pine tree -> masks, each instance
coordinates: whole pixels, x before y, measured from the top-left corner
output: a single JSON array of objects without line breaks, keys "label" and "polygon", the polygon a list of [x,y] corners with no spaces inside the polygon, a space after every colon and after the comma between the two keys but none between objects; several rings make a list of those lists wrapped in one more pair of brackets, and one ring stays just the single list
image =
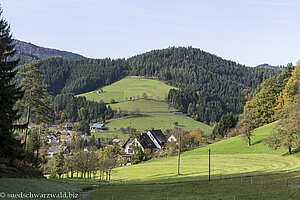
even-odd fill
[{"label": "pine tree", "polygon": [[[21,74],[23,77],[20,84],[21,88],[25,91],[24,96],[22,100],[18,102],[18,105],[25,111],[26,115],[26,120],[27,128],[26,126],[24,145],[26,146],[28,127],[30,121],[34,121],[39,124],[44,123],[49,123],[53,120],[51,115],[52,109],[48,103],[50,95],[46,88],[47,88],[45,77],[38,68],[38,63],[34,62],[26,66],[26,72]],[[39,130],[39,134],[40,136],[41,127]]]},{"label": "pine tree", "polygon": [[[10,27],[5,19],[1,19],[0,22],[0,114],[0,158],[9,158],[11,162],[17,157],[21,155],[19,151],[20,150],[18,142],[13,138],[13,129],[21,127],[14,124],[19,117],[17,113],[19,112],[14,107],[15,103],[22,97],[22,93],[20,89],[15,86],[17,85],[12,82],[17,72],[15,68],[20,60],[11,60],[16,51],[14,47],[12,35],[10,33]],[[2,9],[0,7],[0,18],[2,14]]]}]

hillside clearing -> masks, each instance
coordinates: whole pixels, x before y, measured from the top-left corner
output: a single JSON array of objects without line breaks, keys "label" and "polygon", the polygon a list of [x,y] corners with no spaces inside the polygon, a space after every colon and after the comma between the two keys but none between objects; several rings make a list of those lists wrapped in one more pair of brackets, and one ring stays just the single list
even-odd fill
[{"label": "hillside clearing", "polygon": [[95,101],[99,101],[102,99],[104,102],[109,103],[111,99],[115,99],[117,102],[121,102],[126,101],[126,98],[134,97],[136,99],[142,98],[144,93],[147,93],[147,98],[152,99],[163,99],[165,94],[171,89],[174,88],[160,81],[156,80],[140,78],[127,77],[110,85],[102,88],[104,92],[100,93],[97,93],[94,91],[78,95],[79,96],[85,96],[88,100]]},{"label": "hillside clearing", "polygon": [[[118,131],[121,128],[132,127],[140,131],[153,128],[160,129],[164,131],[171,128],[174,122],[178,122],[179,126],[187,130],[198,129],[202,129],[208,133],[211,131],[212,127],[200,122],[194,120],[184,114],[173,114],[176,110],[163,100],[165,96],[172,87],[165,84],[157,80],[138,78],[128,77],[103,88],[103,92],[101,93],[91,92],[79,95],[77,96],[85,96],[88,100],[97,101],[104,100],[104,102],[109,103],[112,98],[118,103],[110,104],[113,110],[134,111],[138,110],[139,114],[134,116],[126,116],[121,118],[111,119],[106,121],[106,126],[109,132],[107,133],[94,133],[95,137],[99,137],[103,138],[112,137],[112,134],[117,134],[119,138],[126,140],[127,136]],[[147,93],[147,98],[143,98],[143,93]],[[134,99],[129,100],[130,96]],[[126,102],[126,96],[128,100]]]}]

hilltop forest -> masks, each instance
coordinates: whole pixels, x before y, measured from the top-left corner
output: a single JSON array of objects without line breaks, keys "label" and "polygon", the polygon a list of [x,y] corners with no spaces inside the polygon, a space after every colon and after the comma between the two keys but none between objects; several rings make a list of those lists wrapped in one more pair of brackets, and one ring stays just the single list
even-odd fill
[{"label": "hilltop forest", "polygon": [[188,47],[172,47],[161,50],[155,50],[126,59],[112,59],[108,58],[102,59],[68,59],[61,57],[57,57],[40,60],[38,64],[40,70],[44,73],[49,87],[48,90],[54,96],[61,94],[78,94],[94,90],[113,83],[129,75],[138,76],[142,76],[159,79],[170,85],[177,87],[180,90],[170,90],[167,100],[171,104],[177,109],[187,114],[196,120],[207,123],[212,122],[219,121],[222,115],[230,111],[235,114],[242,113],[246,101],[260,84],[269,77],[277,75],[281,70],[258,68],[250,68],[221,58],[196,48]]}]

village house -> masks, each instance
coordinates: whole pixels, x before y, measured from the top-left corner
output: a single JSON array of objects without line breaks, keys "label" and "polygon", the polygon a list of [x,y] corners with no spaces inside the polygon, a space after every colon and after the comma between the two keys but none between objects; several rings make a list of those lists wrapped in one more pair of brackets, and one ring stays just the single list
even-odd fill
[{"label": "village house", "polygon": [[53,134],[45,136],[47,137],[49,145],[50,144],[58,144],[60,140],[59,139],[55,134]]},{"label": "village house", "polygon": [[67,131],[71,131],[73,129],[74,125],[75,124],[70,122],[66,122],[62,124],[61,125],[62,129]]},{"label": "village house", "polygon": [[52,146],[47,153],[48,156],[54,156],[52,155],[60,152],[60,151],[58,147],[54,146]]},{"label": "village house", "polygon": [[103,124],[92,124],[94,125],[90,127],[91,132],[99,132],[105,129],[105,125]]},{"label": "village house", "polygon": [[168,142],[176,142],[177,141],[176,137],[172,134],[168,137]]},{"label": "village house", "polygon": [[112,142],[113,145],[117,145],[116,144],[120,143],[121,140],[119,139],[113,139]]},{"label": "village house", "polygon": [[139,138],[130,138],[124,143],[123,148],[125,149],[125,153],[128,154],[134,154],[133,149],[136,147],[141,147],[144,153],[146,149],[148,149],[152,152],[154,152],[157,150],[162,149],[167,141],[166,137],[165,136],[162,132],[161,130],[157,130],[151,129],[153,130],[149,130],[145,133],[140,133],[138,137]]},{"label": "village house", "polygon": [[65,142],[70,142],[71,140],[71,136],[69,135],[61,135],[60,140],[60,141]]}]

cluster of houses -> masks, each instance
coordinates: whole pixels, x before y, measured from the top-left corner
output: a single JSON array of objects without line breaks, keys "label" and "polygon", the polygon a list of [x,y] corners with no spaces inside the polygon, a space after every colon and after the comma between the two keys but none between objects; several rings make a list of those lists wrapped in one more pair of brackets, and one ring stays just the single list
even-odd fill
[{"label": "cluster of houses", "polygon": [[[143,152],[154,152],[158,150],[163,150],[167,142],[176,141],[175,135],[172,135],[167,138],[166,137],[161,130],[150,129],[147,132],[139,133],[136,138],[130,138],[126,140],[122,146],[125,154],[118,155],[120,161],[121,160],[126,158],[130,158],[135,152],[134,152],[139,146]],[[70,155],[70,149],[66,146],[66,142],[70,142],[72,138],[71,132],[74,124],[70,123],[65,123],[61,126],[64,131],[61,132],[56,130],[51,133],[51,134],[47,136],[49,144],[53,144],[49,150],[47,155],[51,156],[56,153],[63,151],[65,155]],[[90,126],[90,132],[101,132],[106,129],[104,124],[94,124]],[[121,139],[112,139],[112,145],[119,144],[121,143]],[[82,135],[82,139],[88,140],[88,136]],[[85,149],[85,151],[89,151],[89,149]]]}]

